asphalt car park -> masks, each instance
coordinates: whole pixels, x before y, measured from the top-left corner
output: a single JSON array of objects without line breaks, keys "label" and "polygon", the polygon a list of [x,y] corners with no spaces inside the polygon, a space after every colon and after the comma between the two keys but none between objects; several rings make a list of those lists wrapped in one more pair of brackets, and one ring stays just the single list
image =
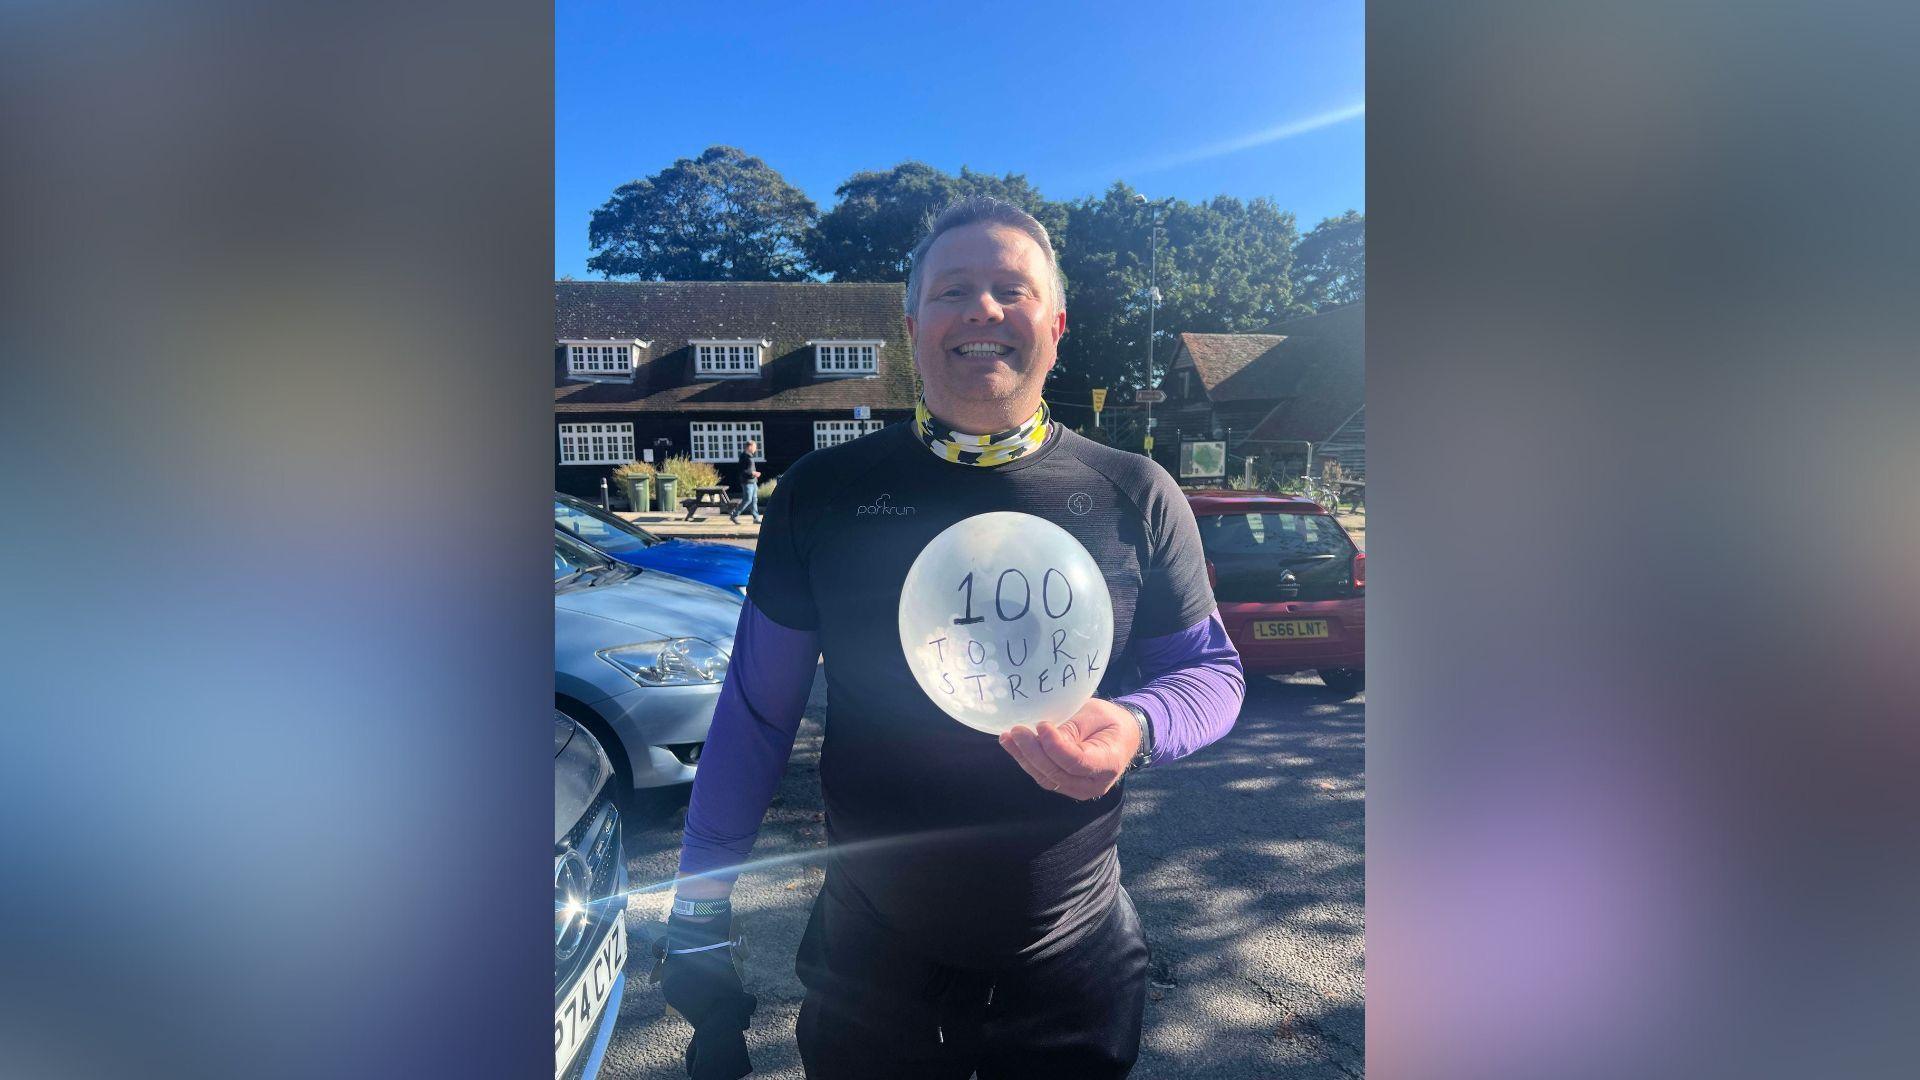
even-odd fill
[{"label": "asphalt car park", "polygon": [[[1131,777],[1120,851],[1125,883],[1140,912],[1152,949],[1152,980],[1137,1078],[1351,1078],[1364,1073],[1364,698],[1349,698],[1302,675],[1251,678],[1246,706],[1230,735],[1191,758]],[[754,850],[754,860],[791,859],[742,874],[733,896],[739,926],[746,939],[746,987],[761,999],[748,1039],[757,1077],[801,1078],[793,1028],[803,993],[792,968],[799,937],[823,876],[819,857],[825,842],[817,769],[825,691],[818,677],[793,754]],[[682,817],[630,827],[628,872],[638,891],[628,902],[628,982],[603,1067],[607,1076],[683,1077],[687,1025],[665,1015],[658,988],[646,984],[648,945],[665,920],[671,890],[643,887],[670,881],[677,864]]]}]

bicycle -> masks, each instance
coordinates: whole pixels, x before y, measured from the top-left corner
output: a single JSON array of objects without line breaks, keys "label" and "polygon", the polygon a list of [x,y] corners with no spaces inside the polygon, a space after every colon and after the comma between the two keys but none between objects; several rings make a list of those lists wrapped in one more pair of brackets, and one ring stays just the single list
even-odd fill
[{"label": "bicycle", "polygon": [[1300,479],[1300,493],[1324,507],[1331,513],[1337,513],[1340,499],[1340,492],[1336,486],[1311,475],[1303,475]]}]

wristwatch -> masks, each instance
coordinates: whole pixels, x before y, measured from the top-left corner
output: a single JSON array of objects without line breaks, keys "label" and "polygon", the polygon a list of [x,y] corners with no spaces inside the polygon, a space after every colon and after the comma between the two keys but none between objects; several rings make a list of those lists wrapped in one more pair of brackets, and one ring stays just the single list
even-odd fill
[{"label": "wristwatch", "polygon": [[1135,719],[1139,726],[1141,737],[1139,750],[1130,762],[1130,768],[1139,769],[1147,767],[1151,760],[1153,749],[1153,739],[1150,721],[1143,709],[1129,702],[1117,701],[1113,703],[1127,710]]}]

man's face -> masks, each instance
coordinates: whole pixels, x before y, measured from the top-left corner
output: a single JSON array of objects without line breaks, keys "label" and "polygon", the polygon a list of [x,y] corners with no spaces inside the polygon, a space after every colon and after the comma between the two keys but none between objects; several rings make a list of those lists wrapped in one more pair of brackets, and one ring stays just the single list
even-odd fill
[{"label": "man's face", "polygon": [[1057,357],[1057,344],[1065,329],[1065,313],[1054,308],[1049,260],[1039,245],[1020,231],[996,225],[971,225],[944,232],[927,251],[921,271],[921,291],[916,311],[907,321],[929,408],[946,422],[984,434],[1018,423],[1039,407],[1043,384]]}]

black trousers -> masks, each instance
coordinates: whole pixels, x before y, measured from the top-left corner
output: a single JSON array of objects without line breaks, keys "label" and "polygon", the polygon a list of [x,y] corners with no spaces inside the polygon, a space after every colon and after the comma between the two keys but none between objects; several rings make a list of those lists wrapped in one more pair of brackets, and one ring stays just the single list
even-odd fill
[{"label": "black trousers", "polygon": [[913,954],[906,945],[836,904],[822,889],[801,944],[795,969],[808,990],[797,1023],[797,1039],[806,1075],[813,1080],[965,1080],[977,1073],[981,1080],[1122,1078],[1132,1069],[1140,1046],[1149,952],[1137,912],[1123,888],[1105,921],[1056,955],[999,970],[977,971],[945,966]]}]

